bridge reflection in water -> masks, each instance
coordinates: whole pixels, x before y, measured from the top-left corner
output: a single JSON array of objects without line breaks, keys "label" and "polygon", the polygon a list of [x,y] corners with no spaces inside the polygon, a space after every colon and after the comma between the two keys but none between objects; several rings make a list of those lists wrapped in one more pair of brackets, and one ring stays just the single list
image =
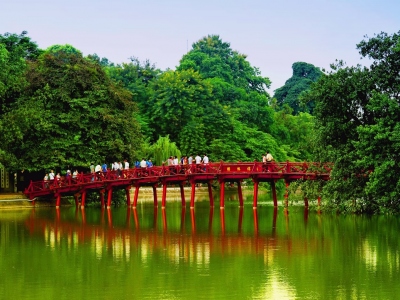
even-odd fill
[{"label": "bridge reflection in water", "polygon": [[[126,208],[125,223],[113,224],[113,210],[102,209],[97,222],[88,222],[85,209],[76,208],[74,218],[63,217],[63,212],[56,208],[54,219],[38,218],[34,208],[30,218],[26,221],[26,225],[32,235],[43,235],[46,243],[56,250],[62,247],[61,245],[67,241],[67,249],[74,249],[90,246],[98,257],[111,252],[115,259],[128,259],[131,251],[140,251],[140,254],[146,256],[155,251],[167,250],[168,255],[171,260],[184,259],[204,259],[214,253],[225,254],[254,254],[261,255],[268,261],[272,260],[278,248],[280,253],[293,254],[293,249],[301,249],[306,252],[312,251],[316,244],[302,239],[289,238],[286,234],[277,235],[277,218],[284,222],[285,231],[289,232],[289,215],[284,213],[276,207],[269,211],[270,216],[262,216],[271,221],[268,226],[266,220],[262,221],[263,226],[260,233],[258,209],[252,209],[252,214],[246,214],[247,222],[246,231],[243,233],[243,219],[244,211],[243,207],[237,208],[237,217],[232,216],[231,210],[229,216],[230,228],[227,233],[225,218],[225,210],[214,211],[213,207],[209,208],[208,220],[196,219],[196,213],[194,209],[187,211],[185,207],[181,208],[180,224],[176,227],[176,216],[170,215],[175,221],[172,231],[168,229],[167,210],[154,208],[152,220],[141,218],[137,209]],[[204,230],[205,226],[201,226],[201,231],[197,231],[197,221],[204,225],[204,221],[208,221],[208,229]],[[308,220],[308,209],[304,207],[304,224],[306,227]],[[232,217],[237,220],[237,230],[232,230]],[[249,231],[249,220],[253,225],[253,231]],[[190,216],[190,221],[186,219]]]},{"label": "bridge reflection in water", "polygon": [[[287,205],[288,188],[290,183],[297,180],[329,180],[332,164],[328,163],[300,162],[270,162],[266,164],[258,162],[218,163],[183,165],[128,169],[121,172],[110,171],[105,173],[79,174],[76,178],[72,178],[32,182],[24,192],[32,200],[41,197],[53,197],[56,202],[56,207],[60,207],[61,196],[73,195],[77,206],[85,207],[86,195],[88,191],[95,191],[99,193],[102,207],[111,208],[113,189],[125,189],[127,205],[136,208],[140,186],[151,186],[153,191],[154,207],[158,207],[157,187],[162,185],[162,208],[166,206],[167,187],[173,185],[179,185],[182,207],[186,205],[184,190],[184,185],[188,183],[191,187],[190,207],[194,208],[196,184],[207,183],[210,205],[214,207],[214,202],[212,190],[212,182],[218,182],[220,191],[220,208],[225,208],[225,183],[237,183],[239,204],[243,208],[242,181],[250,178],[254,184],[254,194],[253,207],[257,208],[258,186],[260,182],[270,182],[274,206],[278,206],[275,185],[277,180],[284,180],[286,186],[285,203]],[[135,188],[133,203],[131,203],[130,192],[132,188]],[[305,206],[308,206],[308,202],[305,198]],[[104,198],[107,197],[107,205]]]}]

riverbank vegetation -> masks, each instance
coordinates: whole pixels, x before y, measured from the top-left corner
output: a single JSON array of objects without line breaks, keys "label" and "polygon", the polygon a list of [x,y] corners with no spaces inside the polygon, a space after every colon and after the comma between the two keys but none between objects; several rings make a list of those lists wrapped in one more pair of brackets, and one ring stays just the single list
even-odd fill
[{"label": "riverbank vegetation", "polygon": [[161,70],[149,61],[141,61],[132,55],[129,63],[114,63],[95,54],[85,56],[71,45],[55,45],[43,50],[25,32],[18,34],[7,33],[0,36],[0,155],[0,163],[10,170],[42,171],[57,168],[62,172],[69,168],[87,169],[91,163],[105,163],[126,159],[131,162],[149,157],[158,165],[170,155],[208,155],[212,161],[259,161],[266,151],[271,152],[277,161],[329,161],[335,163],[332,180],[317,190],[340,209],[350,199],[355,211],[364,212],[393,212],[399,209],[400,184],[398,178],[399,119],[400,43],[398,34],[389,35],[384,33],[366,39],[357,45],[361,55],[371,63],[370,67],[349,67],[338,61],[330,72],[324,72],[308,63],[298,62],[293,63],[293,76],[271,97],[267,91],[271,83],[268,77],[262,76],[258,68],[250,64],[245,55],[234,50],[217,35],[209,35],[194,43],[190,51],[183,56],[175,70]]}]

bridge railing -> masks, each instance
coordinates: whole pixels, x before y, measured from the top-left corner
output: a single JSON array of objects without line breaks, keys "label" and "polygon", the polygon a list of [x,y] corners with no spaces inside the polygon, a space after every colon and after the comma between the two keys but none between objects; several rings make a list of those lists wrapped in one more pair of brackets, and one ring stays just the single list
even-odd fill
[{"label": "bridge railing", "polygon": [[24,194],[41,193],[45,194],[49,190],[56,190],[60,188],[72,186],[87,185],[91,183],[96,183],[104,181],[108,181],[125,180],[155,177],[184,175],[185,176],[196,174],[229,174],[252,173],[264,173],[269,172],[282,173],[314,173],[318,175],[329,175],[333,167],[333,163],[301,162],[270,162],[266,163],[258,162],[242,162],[232,163],[223,161],[216,163],[183,165],[165,166],[157,166],[142,168],[134,168],[126,170],[116,171],[111,171],[96,173],[80,173],[74,178],[73,176],[57,178],[53,180],[46,180],[31,182]]}]

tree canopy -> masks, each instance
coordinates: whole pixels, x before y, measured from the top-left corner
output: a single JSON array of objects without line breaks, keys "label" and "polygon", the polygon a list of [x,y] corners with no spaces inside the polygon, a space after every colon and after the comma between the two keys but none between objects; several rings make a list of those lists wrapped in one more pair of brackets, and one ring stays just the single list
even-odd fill
[{"label": "tree canopy", "polygon": [[334,162],[334,168],[331,179],[326,186],[326,193],[340,205],[352,199],[356,202],[355,210],[359,211],[377,212],[399,211],[400,205],[400,180],[398,175],[400,171],[399,157],[400,139],[400,32],[391,35],[381,33],[360,42],[357,47],[362,57],[370,59],[371,65],[367,67],[356,66],[347,68],[341,61],[334,65],[331,73],[321,78],[304,97],[308,101],[313,101],[317,104],[314,111],[316,119],[318,142],[318,154],[321,160],[328,160]]},{"label": "tree canopy", "polygon": [[284,86],[275,90],[274,98],[276,98],[277,102],[280,107],[287,105],[293,110],[293,114],[297,115],[300,112],[308,112],[312,113],[314,106],[314,102],[310,101],[305,104],[301,102],[300,96],[303,92],[308,90],[313,82],[316,82],[321,76],[323,74],[320,69],[311,64],[303,62],[297,62],[292,65],[293,72],[293,76],[286,81]]},{"label": "tree canopy", "polygon": [[92,162],[101,162],[134,157],[141,144],[140,128],[135,118],[137,111],[136,105],[132,100],[132,93],[111,81],[100,65],[91,60],[85,59],[79,51],[70,51],[71,47],[54,47],[31,60],[25,60],[26,66],[23,79],[27,82],[19,92],[18,97],[13,99],[12,110],[4,111],[0,116],[0,138],[2,142],[0,159],[3,165],[11,169],[19,169],[40,170],[53,168],[82,167],[87,166]]}]

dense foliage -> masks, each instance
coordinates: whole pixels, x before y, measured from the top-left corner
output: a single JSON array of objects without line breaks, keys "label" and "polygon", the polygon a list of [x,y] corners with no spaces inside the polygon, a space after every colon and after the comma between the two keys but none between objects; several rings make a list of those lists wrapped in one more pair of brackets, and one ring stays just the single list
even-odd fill
[{"label": "dense foliage", "polygon": [[293,110],[293,114],[297,115],[300,112],[308,112],[312,114],[315,103],[312,101],[308,101],[304,106],[301,101],[300,96],[303,92],[308,91],[312,83],[317,81],[321,77],[322,73],[320,69],[311,64],[303,62],[297,62],[292,65],[293,73],[292,77],[286,81],[284,86],[275,90],[274,98],[276,98],[277,103],[280,107],[289,106]]},{"label": "dense foliage", "polygon": [[325,190],[328,196],[338,205],[344,207],[349,199],[355,204],[352,209],[362,212],[391,212],[400,210],[400,180],[398,175],[400,171],[399,155],[400,145],[400,32],[392,35],[381,33],[369,39],[364,40],[357,45],[360,54],[371,62],[370,67],[347,67],[340,62],[333,66],[333,71],[328,75],[323,75],[319,81],[315,84],[305,98],[309,101],[315,101],[316,107],[314,111],[317,121],[318,153],[321,160],[334,162],[334,170]]},{"label": "dense foliage", "polygon": [[[269,79],[261,76],[258,69],[251,66],[244,55],[232,50],[229,43],[224,42],[217,36],[207,36],[192,45],[192,49],[181,59],[180,64],[175,71],[171,70],[161,72],[148,62],[141,64],[134,58],[131,63],[108,67],[107,72],[114,79],[121,83],[133,93],[135,102],[139,103],[142,131],[152,144],[162,136],[168,136],[179,148],[183,155],[204,155],[206,152],[212,161],[260,160],[263,153],[267,150],[271,151],[277,160],[309,160],[308,137],[310,130],[309,118],[291,119],[283,117],[287,121],[281,122],[270,103],[270,97],[266,91],[270,83]],[[292,143],[288,127],[298,128],[299,136],[296,142]],[[295,149],[300,139],[305,146],[301,152]],[[307,125],[298,126],[305,119]]]},{"label": "dense foliage", "polygon": [[[8,55],[15,56],[15,61],[24,61],[21,81],[26,82],[13,93],[14,97],[2,97],[4,107],[0,116],[1,162],[10,169],[44,170],[59,167],[65,170],[69,167],[87,167],[91,162],[98,163],[119,159],[134,157],[141,142],[139,127],[134,117],[137,110],[130,92],[114,83],[106,74],[99,64],[84,58],[79,51],[71,51],[71,46],[64,47],[60,46],[51,48],[32,59],[24,60],[25,51],[8,51]],[[22,42],[16,42],[13,47],[17,47]],[[7,38],[17,38],[12,35]],[[21,35],[19,39],[26,38]]]}]

